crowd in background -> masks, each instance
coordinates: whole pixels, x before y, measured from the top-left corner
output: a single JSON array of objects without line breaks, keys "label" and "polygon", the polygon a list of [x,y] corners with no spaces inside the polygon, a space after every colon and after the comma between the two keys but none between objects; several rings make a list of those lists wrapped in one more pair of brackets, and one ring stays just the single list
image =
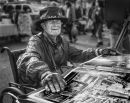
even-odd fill
[{"label": "crowd in background", "polygon": [[[119,47],[117,48],[116,46],[118,39],[119,36],[123,29],[125,21],[129,15],[130,10],[129,9],[129,1],[115,0],[116,1],[111,0],[107,0],[104,2],[101,0],[85,0],[87,1],[81,0],[77,0],[74,2],[66,2],[65,4],[66,10],[65,8],[66,13],[66,17],[67,17],[69,21],[68,23],[69,31],[68,29],[69,38],[70,42],[76,42],[77,38],[75,35],[73,37],[73,31],[78,31],[78,35],[80,35],[80,31],[84,33],[82,34],[87,34],[88,30],[91,30],[92,36],[97,38],[97,42],[96,47],[100,47],[104,45],[103,40],[104,37],[102,33],[106,30],[110,31],[106,34],[109,38],[109,42],[108,46],[109,48],[113,48],[118,49],[118,51],[125,53],[130,53],[130,35],[126,35],[129,34],[129,29],[127,28],[125,35]],[[80,22],[84,20],[87,23]],[[77,28],[77,30],[72,28],[75,28],[75,24]],[[117,3],[118,1],[118,5]],[[76,34],[75,32],[74,34]]]},{"label": "crowd in background", "polygon": [[66,16],[68,19],[67,27],[69,27],[67,31],[68,31],[70,43],[71,41],[72,43],[77,41],[77,33],[79,36],[82,32],[82,34],[87,34],[87,31],[90,30],[91,30],[92,34],[93,37],[94,35],[97,39],[97,44],[96,46],[98,47],[103,45],[102,37],[103,25],[104,21],[102,9],[99,7],[98,2],[97,0],[88,0],[86,1],[77,0],[74,2],[69,2],[69,1],[65,3],[64,11],[66,12]]},{"label": "crowd in background", "polygon": [[17,7],[16,5],[14,9],[13,5],[5,6],[3,6],[4,15],[3,13],[2,18],[7,18],[11,19],[11,23],[16,25],[18,33],[18,35],[30,35],[31,36],[32,35],[31,31],[32,19],[30,15],[31,10],[27,6],[23,6],[18,4]]},{"label": "crowd in background", "polygon": [[[80,0],[76,0],[72,2],[68,0],[63,3],[59,3],[54,1],[51,1],[48,6],[52,5],[55,6],[60,6],[63,11],[65,17],[66,16],[68,18],[68,22],[66,24],[63,29],[64,29],[63,31],[68,34],[69,39],[71,43],[75,43],[77,40],[77,36],[81,34],[86,34],[87,29],[93,29],[92,31],[93,35],[97,35],[98,41],[97,46],[100,46],[100,43],[102,46],[101,36],[99,36],[95,33],[102,31],[101,30],[97,30],[103,26],[98,27],[97,20],[96,21],[95,16],[96,18],[95,13],[96,15],[95,10],[99,9],[98,8],[98,6],[95,0],[91,0],[85,1],[87,0],[82,1]],[[29,35],[35,34],[39,32],[40,30],[39,26],[35,27],[35,25],[34,25],[36,20],[32,19],[33,18],[29,16],[30,12],[29,8],[25,7],[21,10],[21,6],[17,5],[19,6],[16,6],[15,11],[13,7],[3,8],[4,11],[9,14],[9,18],[11,18],[12,23],[16,24],[19,34],[20,35],[26,34]],[[99,21],[100,23],[100,20]]]}]

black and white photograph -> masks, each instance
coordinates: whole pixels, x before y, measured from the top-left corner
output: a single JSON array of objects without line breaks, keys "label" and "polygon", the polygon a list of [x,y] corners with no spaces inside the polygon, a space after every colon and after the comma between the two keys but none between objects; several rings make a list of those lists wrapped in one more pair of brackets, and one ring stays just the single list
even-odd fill
[{"label": "black and white photograph", "polygon": [[0,0],[0,103],[130,103],[130,0]]}]

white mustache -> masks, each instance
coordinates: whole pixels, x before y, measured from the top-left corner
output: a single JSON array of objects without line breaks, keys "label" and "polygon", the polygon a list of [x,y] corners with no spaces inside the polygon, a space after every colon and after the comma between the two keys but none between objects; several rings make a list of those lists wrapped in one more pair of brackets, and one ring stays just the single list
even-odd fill
[{"label": "white mustache", "polygon": [[50,29],[61,29],[58,27],[53,27]]},{"label": "white mustache", "polygon": [[56,28],[52,28],[54,29],[50,29],[53,30],[60,30]]}]

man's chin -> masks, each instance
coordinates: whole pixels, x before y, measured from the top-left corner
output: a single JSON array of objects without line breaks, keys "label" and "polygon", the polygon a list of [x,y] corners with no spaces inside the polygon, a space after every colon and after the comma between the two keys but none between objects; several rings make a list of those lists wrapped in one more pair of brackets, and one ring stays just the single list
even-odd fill
[{"label": "man's chin", "polygon": [[62,32],[51,32],[50,35],[55,36],[61,35],[59,34]]},{"label": "man's chin", "polygon": [[51,33],[50,35],[53,36],[57,36],[61,34],[59,33]]}]

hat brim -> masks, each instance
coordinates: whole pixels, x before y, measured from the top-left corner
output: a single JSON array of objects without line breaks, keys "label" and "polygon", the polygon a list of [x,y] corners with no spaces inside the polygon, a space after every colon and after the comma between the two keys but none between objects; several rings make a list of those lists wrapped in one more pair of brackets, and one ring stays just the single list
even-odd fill
[{"label": "hat brim", "polygon": [[46,22],[44,21],[53,20],[60,20],[64,23],[66,23],[68,19],[64,17],[62,18],[50,18],[39,20],[35,21],[39,24]]}]

